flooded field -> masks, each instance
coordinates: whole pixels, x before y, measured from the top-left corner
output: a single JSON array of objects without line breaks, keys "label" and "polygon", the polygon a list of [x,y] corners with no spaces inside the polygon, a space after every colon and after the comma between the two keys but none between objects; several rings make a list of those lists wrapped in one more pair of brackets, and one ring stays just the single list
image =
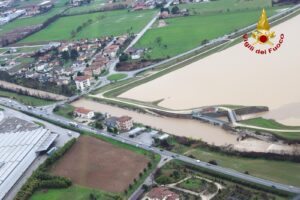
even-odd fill
[{"label": "flooded field", "polygon": [[118,116],[127,115],[133,118],[135,122],[150,126],[159,130],[175,135],[188,137],[196,139],[200,139],[210,144],[214,144],[218,146],[231,145],[237,149],[244,151],[257,151],[261,152],[286,150],[287,152],[291,152],[294,148],[291,146],[279,145],[274,145],[270,143],[265,142],[252,139],[241,141],[237,141],[237,136],[225,131],[219,127],[215,127],[209,124],[203,123],[199,121],[186,119],[181,119],[165,117],[156,116],[148,114],[140,113],[133,111],[109,105],[104,104],[90,100],[85,99],[81,99],[72,103],[72,105],[76,107],[84,107],[92,110],[98,112],[106,113],[113,116]]},{"label": "flooded field", "polygon": [[[159,106],[175,109],[184,109],[203,106],[223,104],[242,105],[262,105],[270,107],[270,112],[264,115],[265,117],[272,118],[289,125],[300,125],[300,93],[298,87],[300,84],[300,67],[299,52],[300,42],[299,38],[300,32],[299,24],[300,20],[300,15],[299,15],[273,28],[278,38],[282,32],[285,36],[281,47],[275,52],[265,55],[259,55],[244,47],[243,42],[223,51],[214,54],[166,75],[147,83],[132,89],[120,95],[120,97],[145,101],[155,101],[163,99],[160,103]],[[279,42],[274,39],[274,43]]]}]

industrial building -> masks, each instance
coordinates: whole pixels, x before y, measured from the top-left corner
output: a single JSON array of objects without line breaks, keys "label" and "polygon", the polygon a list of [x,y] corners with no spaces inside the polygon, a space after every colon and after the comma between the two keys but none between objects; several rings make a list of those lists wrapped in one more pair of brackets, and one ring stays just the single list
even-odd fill
[{"label": "industrial building", "polygon": [[18,118],[13,117],[11,118],[4,118],[0,123],[0,200],[2,200],[16,183],[20,178],[23,174],[39,155],[41,152],[45,152],[48,149],[58,136],[58,134],[52,133],[47,129],[25,121]]}]

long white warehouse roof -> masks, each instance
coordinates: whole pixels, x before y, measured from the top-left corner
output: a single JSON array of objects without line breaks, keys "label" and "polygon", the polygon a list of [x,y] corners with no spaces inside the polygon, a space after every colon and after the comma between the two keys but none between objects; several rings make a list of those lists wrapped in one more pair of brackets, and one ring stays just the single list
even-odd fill
[{"label": "long white warehouse roof", "polygon": [[54,141],[53,138],[56,138],[57,135],[52,135],[50,131],[46,129],[42,128],[38,128],[33,130],[17,131],[14,132],[0,133],[0,196],[0,200],[2,200],[13,186],[37,157],[39,155],[35,152],[41,148],[43,149],[47,146],[50,146],[49,143]]}]

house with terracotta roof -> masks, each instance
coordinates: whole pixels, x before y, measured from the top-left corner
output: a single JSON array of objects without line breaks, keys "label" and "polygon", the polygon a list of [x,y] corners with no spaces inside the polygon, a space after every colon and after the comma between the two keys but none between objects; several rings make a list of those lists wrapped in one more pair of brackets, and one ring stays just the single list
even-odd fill
[{"label": "house with terracotta roof", "polygon": [[122,131],[129,131],[133,126],[133,121],[131,117],[127,116],[121,116],[123,117],[119,117],[116,122],[117,124],[117,128]]},{"label": "house with terracotta roof", "polygon": [[77,107],[76,109],[75,107],[74,114],[77,118],[78,117],[83,118],[90,119],[94,117],[94,112],[92,110],[86,109],[82,107]]},{"label": "house with terracotta roof", "polygon": [[111,45],[107,47],[104,49],[104,54],[112,58],[115,58],[119,49],[119,45]]},{"label": "house with terracotta roof", "polygon": [[89,87],[90,87],[91,83],[90,82],[90,76],[86,75],[82,76],[77,76],[75,79],[76,88],[79,90],[83,90]]},{"label": "house with terracotta roof", "polygon": [[152,189],[141,199],[144,200],[180,200],[180,199],[179,195],[171,191],[164,187],[157,187]]}]

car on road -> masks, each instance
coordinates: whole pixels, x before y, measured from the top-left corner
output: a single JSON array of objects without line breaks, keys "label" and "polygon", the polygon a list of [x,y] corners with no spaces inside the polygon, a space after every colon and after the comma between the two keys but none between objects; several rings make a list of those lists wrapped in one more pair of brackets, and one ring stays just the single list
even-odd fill
[{"label": "car on road", "polygon": [[197,163],[200,163],[200,160],[196,160]]}]

